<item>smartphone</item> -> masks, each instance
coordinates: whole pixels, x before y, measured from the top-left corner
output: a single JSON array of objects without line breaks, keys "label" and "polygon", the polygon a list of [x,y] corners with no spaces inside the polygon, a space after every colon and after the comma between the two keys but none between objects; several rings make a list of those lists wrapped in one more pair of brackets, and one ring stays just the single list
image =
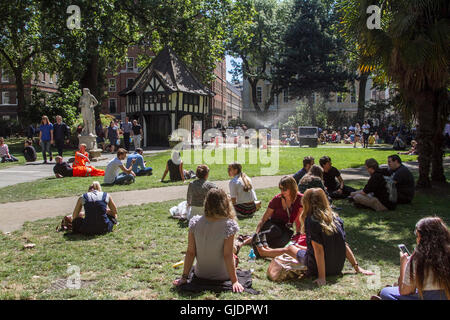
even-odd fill
[{"label": "smartphone", "polygon": [[403,253],[408,253],[406,254],[410,255],[410,253],[404,244],[399,244],[398,246],[399,250]]}]

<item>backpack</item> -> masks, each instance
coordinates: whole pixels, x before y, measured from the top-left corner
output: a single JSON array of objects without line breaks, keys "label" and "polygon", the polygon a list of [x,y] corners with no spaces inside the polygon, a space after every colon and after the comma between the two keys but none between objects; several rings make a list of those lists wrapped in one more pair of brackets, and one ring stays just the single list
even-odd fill
[{"label": "backpack", "polygon": [[283,254],[272,259],[272,260],[267,271],[267,275],[270,280],[277,282],[298,278],[305,274],[307,267],[297,261],[297,260],[286,254]]},{"label": "backpack", "polygon": [[384,178],[386,182],[386,188],[388,192],[389,196],[389,201],[393,203],[396,203],[397,201],[397,192],[396,183],[394,179],[393,180],[393,175],[389,176],[384,176]]}]

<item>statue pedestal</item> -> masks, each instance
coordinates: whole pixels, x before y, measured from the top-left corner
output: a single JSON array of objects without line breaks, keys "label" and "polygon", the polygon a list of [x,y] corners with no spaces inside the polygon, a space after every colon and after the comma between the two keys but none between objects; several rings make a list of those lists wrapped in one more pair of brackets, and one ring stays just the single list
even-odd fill
[{"label": "statue pedestal", "polygon": [[79,144],[83,144],[87,145],[86,150],[89,154],[91,159],[95,159],[100,157],[101,155],[102,149],[98,149],[96,141],[96,136],[90,136],[78,135],[79,143]]}]

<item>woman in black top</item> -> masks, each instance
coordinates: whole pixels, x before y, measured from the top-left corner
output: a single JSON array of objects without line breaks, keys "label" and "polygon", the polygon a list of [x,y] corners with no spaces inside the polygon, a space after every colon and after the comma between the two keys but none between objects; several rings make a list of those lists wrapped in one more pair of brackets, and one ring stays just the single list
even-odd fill
[{"label": "woman in black top", "polygon": [[302,228],[301,232],[306,234],[306,238],[307,246],[292,245],[281,249],[270,249],[262,248],[265,256],[271,257],[275,257],[284,253],[288,254],[307,267],[307,275],[319,277],[315,281],[318,285],[322,285],[326,284],[326,276],[336,275],[340,274],[343,268],[346,257],[354,268],[357,273],[362,273],[366,275],[373,275],[374,273],[365,270],[359,267],[351,250],[345,240],[345,233],[342,220],[337,214],[332,211],[325,193],[322,189],[318,188],[307,189],[302,199],[303,210],[300,217]]}]

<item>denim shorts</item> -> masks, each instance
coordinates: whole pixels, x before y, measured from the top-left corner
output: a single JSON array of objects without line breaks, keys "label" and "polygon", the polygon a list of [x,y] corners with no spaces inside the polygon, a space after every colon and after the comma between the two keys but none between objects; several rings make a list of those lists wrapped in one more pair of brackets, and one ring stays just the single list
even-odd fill
[{"label": "denim shorts", "polygon": [[300,263],[304,265],[306,265],[306,250],[304,250],[300,249],[297,253],[297,261]]}]

